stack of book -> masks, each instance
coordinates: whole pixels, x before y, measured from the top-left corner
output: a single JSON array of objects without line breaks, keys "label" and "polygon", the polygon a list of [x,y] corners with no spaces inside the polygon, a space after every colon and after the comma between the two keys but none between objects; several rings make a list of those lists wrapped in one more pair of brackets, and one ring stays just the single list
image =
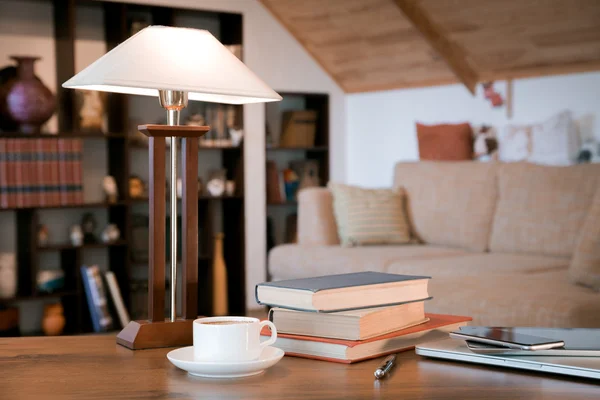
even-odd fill
[{"label": "stack of book", "polygon": [[448,337],[448,333],[468,324],[471,318],[459,316],[428,314],[424,313],[424,302],[429,299],[428,288],[429,277],[400,275],[374,272],[362,272],[265,283],[256,286],[256,298],[259,303],[273,307],[269,313],[269,319],[277,326],[278,336],[275,346],[284,350],[286,355],[311,358],[344,363],[351,363],[411,349],[418,344]]},{"label": "stack of book", "polygon": [[0,208],[42,207],[79,204],[83,203],[83,177],[82,156],[83,148],[81,139],[34,138],[0,138]]}]

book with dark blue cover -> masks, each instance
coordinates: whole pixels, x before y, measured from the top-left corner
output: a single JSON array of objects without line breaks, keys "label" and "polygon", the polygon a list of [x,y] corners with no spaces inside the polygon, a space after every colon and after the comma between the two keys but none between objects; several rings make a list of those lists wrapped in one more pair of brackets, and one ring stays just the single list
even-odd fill
[{"label": "book with dark blue cover", "polygon": [[427,288],[430,277],[426,276],[413,276],[367,271],[365,272],[351,273],[262,283],[256,286],[256,299],[259,304],[306,311],[331,312],[371,307],[397,305],[409,302],[429,300]]},{"label": "book with dark blue cover", "polygon": [[81,266],[81,274],[86,295],[94,332],[106,332],[113,328],[113,321],[108,309],[108,305],[106,293],[100,272],[98,266]]}]

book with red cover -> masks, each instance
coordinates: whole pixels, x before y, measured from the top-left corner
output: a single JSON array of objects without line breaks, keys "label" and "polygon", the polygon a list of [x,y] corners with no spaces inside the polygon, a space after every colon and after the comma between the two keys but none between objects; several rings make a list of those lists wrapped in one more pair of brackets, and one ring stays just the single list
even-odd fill
[{"label": "book with red cover", "polygon": [[23,139],[13,139],[13,145],[12,152],[14,163],[14,182],[15,204],[16,208],[21,208],[25,207],[24,192],[24,178],[23,157],[23,149],[22,145]]},{"label": "book with red cover", "polygon": [[7,139],[0,139],[0,208],[8,208],[8,162]]},{"label": "book with red cover", "polygon": [[44,139],[40,138],[35,139],[35,145],[36,161],[35,165],[36,171],[37,198],[38,206],[43,207],[48,205],[47,196],[46,190],[49,186],[48,178],[50,175],[49,167],[45,159],[44,144]]},{"label": "book with red cover", "polygon": [[73,204],[83,204],[83,165],[82,161],[83,155],[83,141],[80,139],[73,139],[71,149],[73,153],[73,190]]},{"label": "book with red cover", "polygon": [[51,190],[48,191],[48,198],[50,202],[48,205],[52,206],[56,206],[61,204],[60,188],[60,171],[59,165],[60,161],[59,146],[59,139],[48,139],[48,149],[51,156],[49,161],[50,165],[50,172]]},{"label": "book with red cover", "polygon": [[23,189],[24,207],[33,207],[37,206],[36,191],[35,185],[36,181],[35,154],[34,155],[35,145],[35,141],[31,139],[22,139],[21,149],[22,147],[22,161],[21,168],[23,168],[23,172],[24,184]]},{"label": "book with red cover", "polygon": [[[357,341],[316,337],[279,333],[274,346],[284,350],[286,356],[292,356],[343,363],[352,363],[412,349],[417,345],[428,342],[444,339],[448,337],[448,333],[468,324],[472,319],[471,317],[435,314],[425,314],[430,319],[426,323],[398,331],[367,339]],[[260,333],[265,336],[271,336],[267,327]]]},{"label": "book with red cover", "polygon": [[59,192],[59,205],[69,205],[70,201],[68,188],[69,182],[69,167],[68,163],[69,153],[69,139],[58,139],[58,152]]},{"label": "book with red cover", "polygon": [[16,182],[15,141],[17,139],[6,139],[6,159],[7,181],[7,208],[13,208],[17,206],[16,197],[16,187],[15,182]]}]

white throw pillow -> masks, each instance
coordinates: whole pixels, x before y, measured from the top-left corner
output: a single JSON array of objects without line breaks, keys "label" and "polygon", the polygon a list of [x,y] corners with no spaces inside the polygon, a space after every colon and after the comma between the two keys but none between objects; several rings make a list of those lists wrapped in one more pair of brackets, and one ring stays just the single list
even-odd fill
[{"label": "white throw pillow", "polygon": [[570,111],[564,111],[539,124],[527,125],[510,125],[505,127],[499,136],[499,157],[501,161],[509,162],[524,161],[547,165],[573,165],[579,149],[579,139],[576,126]]}]

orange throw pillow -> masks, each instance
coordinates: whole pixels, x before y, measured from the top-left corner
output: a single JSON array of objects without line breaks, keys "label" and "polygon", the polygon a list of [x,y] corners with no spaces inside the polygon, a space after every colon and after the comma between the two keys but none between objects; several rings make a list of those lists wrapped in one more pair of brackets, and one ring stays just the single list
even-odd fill
[{"label": "orange throw pillow", "polygon": [[473,136],[471,127],[469,123],[453,124],[425,125],[417,123],[417,132],[420,160],[427,160],[450,161],[469,160],[473,160]]}]

